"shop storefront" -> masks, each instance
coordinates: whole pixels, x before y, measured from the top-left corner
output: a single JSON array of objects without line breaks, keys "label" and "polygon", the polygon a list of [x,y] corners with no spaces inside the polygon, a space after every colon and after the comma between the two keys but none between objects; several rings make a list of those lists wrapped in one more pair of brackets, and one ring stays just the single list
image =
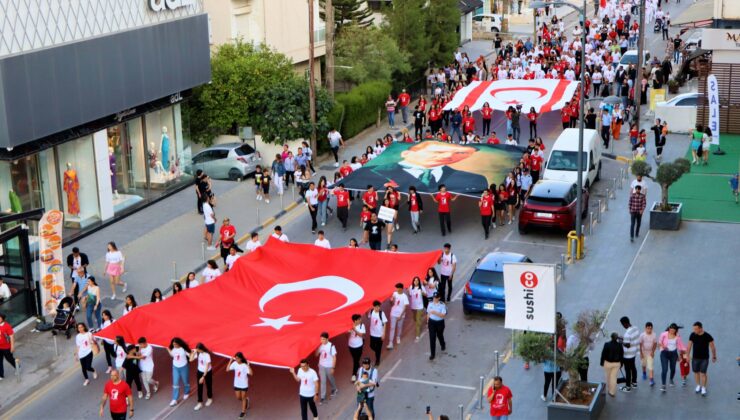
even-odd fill
[{"label": "shop storefront", "polygon": [[[110,125],[101,128],[99,122],[93,127],[78,127],[73,132],[90,131],[94,132],[20,158],[0,161],[0,207],[4,212],[13,213],[39,208],[59,208],[65,212],[65,240],[73,238],[88,229],[95,228],[103,222],[116,218],[191,183],[192,176],[183,172],[183,163],[191,160],[192,150],[187,128],[182,125],[181,112],[182,93],[140,108],[148,112],[140,113],[134,108],[108,118]],[[152,110],[163,103],[168,105]]]}]

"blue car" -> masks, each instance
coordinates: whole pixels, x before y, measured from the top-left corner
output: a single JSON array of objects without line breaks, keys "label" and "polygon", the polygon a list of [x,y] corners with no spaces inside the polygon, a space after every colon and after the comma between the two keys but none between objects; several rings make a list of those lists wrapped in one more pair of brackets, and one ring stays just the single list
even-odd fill
[{"label": "blue car", "polygon": [[468,314],[475,312],[483,312],[505,314],[504,284],[503,265],[507,263],[533,262],[525,255],[507,252],[491,252],[478,261],[477,265],[465,287],[465,291],[463,295],[463,313]]}]

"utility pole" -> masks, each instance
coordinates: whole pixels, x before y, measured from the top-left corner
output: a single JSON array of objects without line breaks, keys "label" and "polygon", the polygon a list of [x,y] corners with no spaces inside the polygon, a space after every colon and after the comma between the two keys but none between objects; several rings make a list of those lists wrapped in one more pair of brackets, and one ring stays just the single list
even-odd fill
[{"label": "utility pole", "polygon": [[312,128],[310,143],[311,149],[315,155],[317,152],[316,113],[316,103],[315,81],[314,58],[314,0],[308,0],[309,38],[309,52],[308,56],[309,76],[309,105],[310,117]]},{"label": "utility pole", "polygon": [[645,15],[646,0],[640,0],[640,8],[638,45],[637,70],[634,88],[635,110],[634,121],[637,125],[639,130],[640,123],[641,101],[641,93],[642,87],[641,87],[643,76],[644,54]]},{"label": "utility pole", "polygon": [[325,32],[326,64],[326,85],[329,96],[332,98],[334,97],[334,73],[335,69],[334,60],[334,19],[333,4],[332,0],[325,0],[325,22],[326,28]]}]

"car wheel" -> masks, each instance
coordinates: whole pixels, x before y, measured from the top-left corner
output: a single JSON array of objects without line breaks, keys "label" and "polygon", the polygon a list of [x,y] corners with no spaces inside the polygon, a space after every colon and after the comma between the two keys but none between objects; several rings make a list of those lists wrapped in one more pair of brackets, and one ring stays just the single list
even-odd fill
[{"label": "car wheel", "polygon": [[463,307],[463,311],[464,315],[471,315],[472,313],[472,311],[468,309],[464,306]]},{"label": "car wheel", "polygon": [[599,162],[597,172],[595,179],[595,181],[599,181],[601,177],[601,173],[602,167],[601,162]]},{"label": "car wheel", "polygon": [[228,176],[230,180],[235,181],[236,181],[242,178],[243,176],[242,172],[238,169],[237,168],[233,168],[229,170]]},{"label": "car wheel", "polygon": [[590,190],[590,180],[586,179],[586,181],[584,187],[586,190]]},{"label": "car wheel", "polygon": [[528,229],[527,228],[523,226],[519,226],[518,229],[519,234],[524,235],[526,235],[528,233]]},{"label": "car wheel", "polygon": [[497,33],[499,32],[499,28],[495,27],[492,27],[491,30],[492,33]]}]

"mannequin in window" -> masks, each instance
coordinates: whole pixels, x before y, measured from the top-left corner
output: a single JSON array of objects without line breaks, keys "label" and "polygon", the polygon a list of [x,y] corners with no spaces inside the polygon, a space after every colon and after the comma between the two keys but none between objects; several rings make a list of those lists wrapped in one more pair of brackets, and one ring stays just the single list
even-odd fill
[{"label": "mannequin in window", "polygon": [[117,169],[116,159],[114,154],[114,150],[113,146],[108,148],[109,154],[109,163],[111,182],[111,186],[114,194],[117,199],[119,196],[117,189],[117,178],[116,167]]},{"label": "mannequin in window", "polygon": [[170,163],[169,156],[169,145],[170,141],[168,135],[168,130],[166,126],[162,126],[161,144],[160,146],[161,150],[162,166],[165,172],[169,172]]},{"label": "mannequin in window", "polygon": [[157,170],[157,153],[155,149],[155,144],[154,142],[150,142],[149,147],[150,145],[148,152],[149,162],[149,166],[152,170],[153,169]]},{"label": "mannequin in window", "polygon": [[70,215],[77,216],[80,212],[80,206],[78,194],[79,188],[79,182],[76,171],[68,161],[66,165],[67,169],[63,175],[63,189],[66,193],[67,197],[67,211]]}]

